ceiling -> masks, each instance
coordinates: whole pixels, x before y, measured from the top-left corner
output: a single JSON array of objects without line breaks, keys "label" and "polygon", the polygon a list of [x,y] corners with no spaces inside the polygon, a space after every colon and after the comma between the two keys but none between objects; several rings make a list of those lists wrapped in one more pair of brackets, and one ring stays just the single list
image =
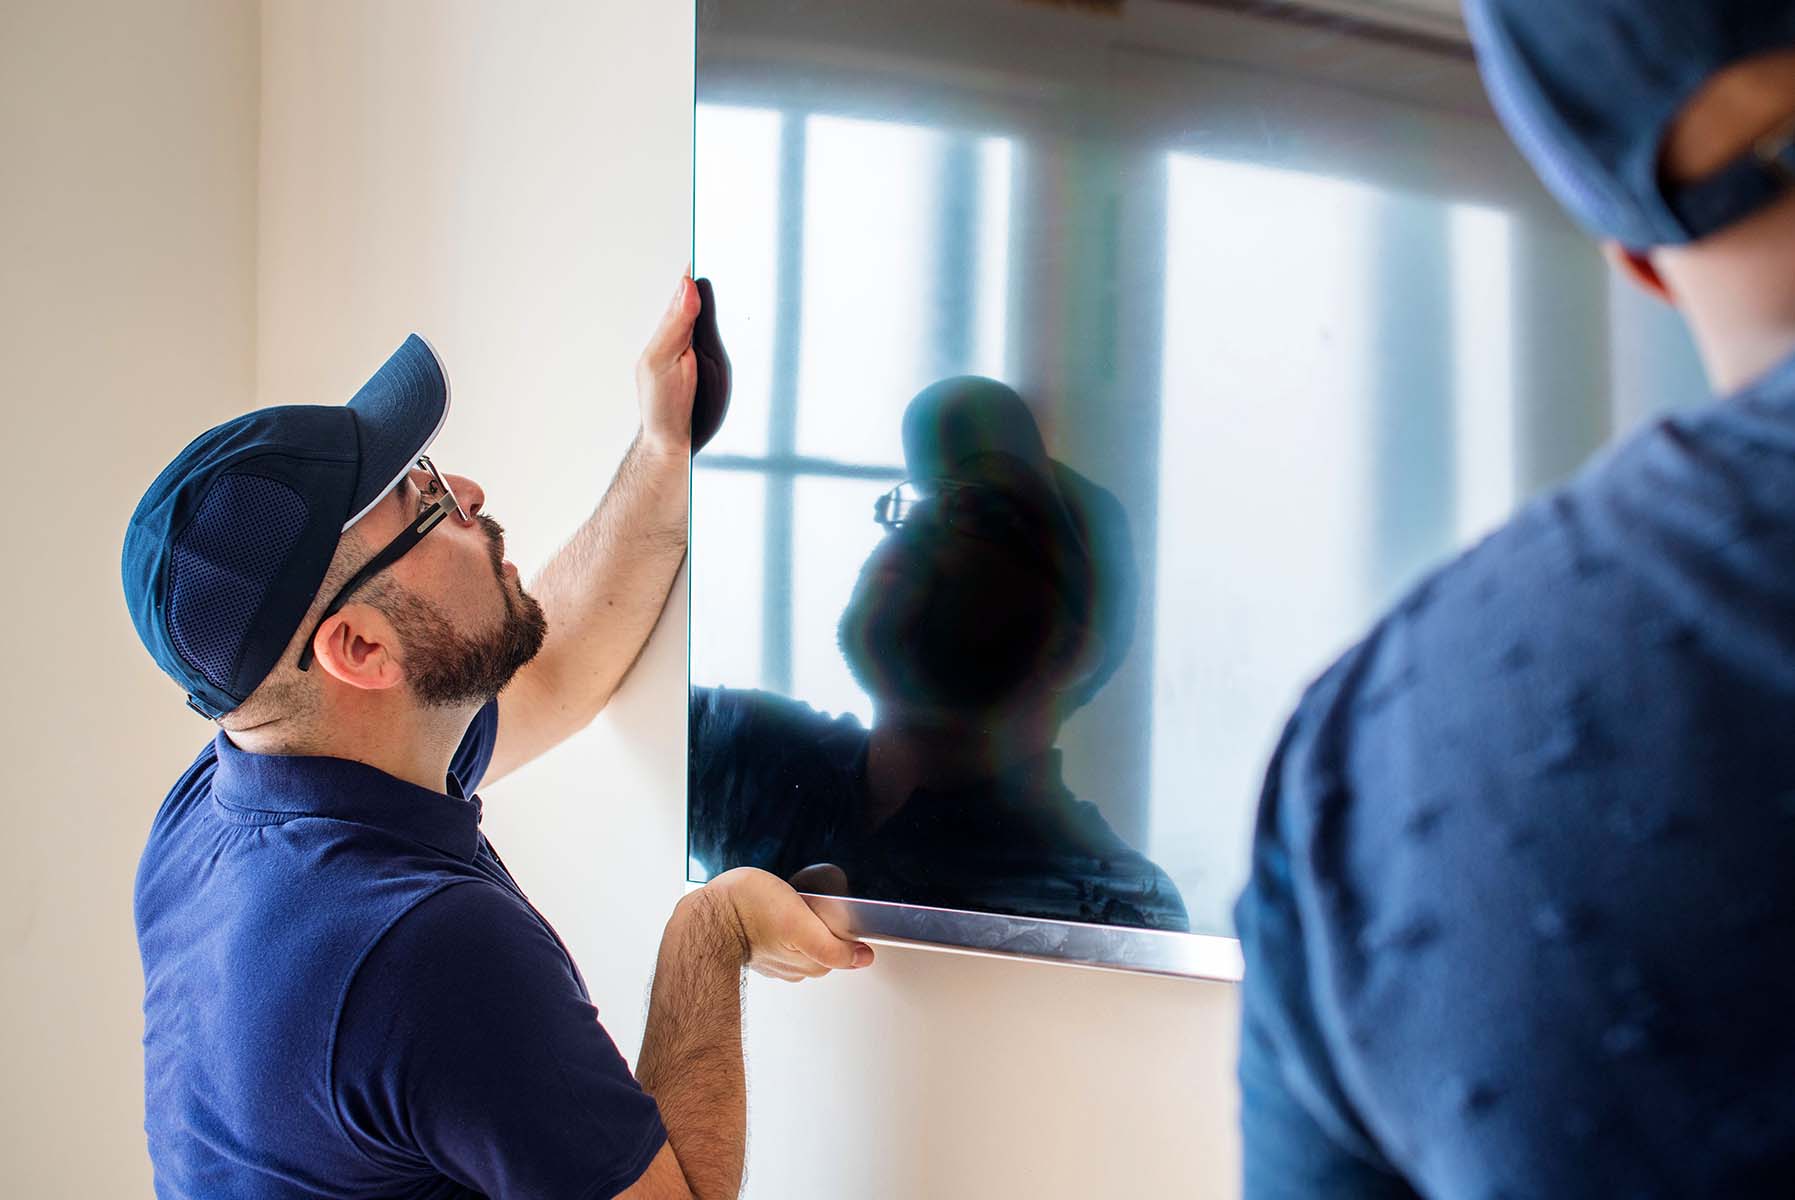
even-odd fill
[{"label": "ceiling", "polygon": [[1459,19],[1461,8],[1460,0],[1370,0],[1375,4],[1387,3],[1393,7],[1405,7]]},{"label": "ceiling", "polygon": [[1296,0],[1300,7],[1357,17],[1380,24],[1397,26],[1421,32],[1447,35],[1461,40],[1465,37],[1460,0]]}]

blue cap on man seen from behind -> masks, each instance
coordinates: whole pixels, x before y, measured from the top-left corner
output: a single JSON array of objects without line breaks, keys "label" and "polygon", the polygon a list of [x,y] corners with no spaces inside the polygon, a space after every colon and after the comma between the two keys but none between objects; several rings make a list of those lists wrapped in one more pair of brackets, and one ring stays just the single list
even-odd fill
[{"label": "blue cap on man seen from behind", "polygon": [[1667,186],[1660,173],[1660,155],[1671,124],[1704,84],[1726,68],[1767,53],[1795,49],[1795,5],[1778,0],[1466,0],[1465,13],[1487,89],[1504,124],[1551,191],[1590,233],[1637,251],[1701,240],[1743,220],[1785,194],[1795,182],[1795,153],[1787,138],[1767,141],[1704,180]]}]

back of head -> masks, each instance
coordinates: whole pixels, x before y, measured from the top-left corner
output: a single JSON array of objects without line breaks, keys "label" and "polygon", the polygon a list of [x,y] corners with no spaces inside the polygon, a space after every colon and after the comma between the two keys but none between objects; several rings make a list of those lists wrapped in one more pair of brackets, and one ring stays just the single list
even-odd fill
[{"label": "back of head", "polygon": [[1760,0],[1467,0],[1466,15],[1490,97],[1508,130],[1548,186],[1569,211],[1592,235],[1638,251],[1697,242],[1735,225],[1780,199],[1789,190],[1791,157],[1761,156],[1753,142],[1767,130],[1748,132],[1699,178],[1672,178],[1664,169],[1664,151],[1677,121],[1721,73],[1764,56],[1795,50],[1795,5]]},{"label": "back of head", "polygon": [[1631,280],[1680,309],[1689,322],[1715,388],[1729,392],[1763,376],[1795,352],[1795,4],[1752,0],[1466,0],[1466,15],[1493,103],[1511,134],[1552,192]]}]

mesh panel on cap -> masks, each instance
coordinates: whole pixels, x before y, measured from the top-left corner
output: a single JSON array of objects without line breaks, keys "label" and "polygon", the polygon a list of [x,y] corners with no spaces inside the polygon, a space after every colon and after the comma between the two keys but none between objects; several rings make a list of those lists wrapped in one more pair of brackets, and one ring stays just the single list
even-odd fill
[{"label": "mesh panel on cap", "polygon": [[229,474],[218,477],[208,488],[198,510],[172,547],[169,580],[168,627],[175,649],[211,683],[229,693],[239,651],[278,571],[305,529],[307,514],[305,502],[295,490],[280,482],[256,476]]}]

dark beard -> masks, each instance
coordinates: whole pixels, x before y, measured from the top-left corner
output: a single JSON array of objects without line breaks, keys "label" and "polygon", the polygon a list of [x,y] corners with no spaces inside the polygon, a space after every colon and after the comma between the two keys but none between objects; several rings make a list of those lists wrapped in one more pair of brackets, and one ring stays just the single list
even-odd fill
[{"label": "dark beard", "polygon": [[459,707],[482,705],[496,697],[524,665],[537,656],[547,635],[547,619],[539,603],[519,588],[515,598],[503,572],[502,528],[488,516],[476,515],[487,534],[493,575],[505,604],[505,615],[498,630],[479,638],[457,632],[438,608],[426,598],[407,592],[388,596],[381,607],[396,628],[404,655],[408,681],[419,702],[430,707]]}]

